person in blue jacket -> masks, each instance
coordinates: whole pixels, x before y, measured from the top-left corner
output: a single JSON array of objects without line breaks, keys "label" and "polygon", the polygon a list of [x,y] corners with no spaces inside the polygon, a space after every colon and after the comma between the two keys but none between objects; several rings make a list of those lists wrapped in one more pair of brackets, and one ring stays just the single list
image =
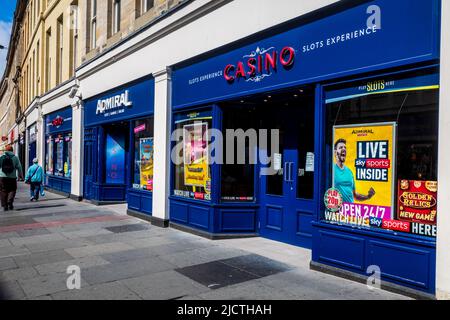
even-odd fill
[{"label": "person in blue jacket", "polygon": [[33,161],[33,165],[29,167],[25,178],[25,182],[30,184],[30,197],[31,195],[30,201],[39,200],[39,196],[42,183],[44,182],[44,178],[43,169],[38,163],[38,159],[34,158]]}]

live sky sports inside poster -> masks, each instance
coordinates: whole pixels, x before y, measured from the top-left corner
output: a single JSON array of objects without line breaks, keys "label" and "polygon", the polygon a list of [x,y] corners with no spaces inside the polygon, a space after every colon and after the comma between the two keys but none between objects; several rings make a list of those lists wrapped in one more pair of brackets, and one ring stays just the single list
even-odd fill
[{"label": "live sky sports inside poster", "polygon": [[333,130],[333,187],[339,191],[342,197],[342,205],[339,211],[341,223],[347,217],[351,224],[360,221],[362,225],[368,226],[368,219],[372,217],[383,219],[393,219],[393,205],[395,189],[394,180],[395,158],[395,137],[396,123],[378,123],[374,124],[335,126]]},{"label": "live sky sports inside poster", "polygon": [[208,139],[207,134],[209,124],[200,122],[184,126],[184,135],[183,139],[184,143],[184,178],[186,186],[206,187],[209,175],[208,172],[208,154],[207,149],[208,145],[207,143]]}]

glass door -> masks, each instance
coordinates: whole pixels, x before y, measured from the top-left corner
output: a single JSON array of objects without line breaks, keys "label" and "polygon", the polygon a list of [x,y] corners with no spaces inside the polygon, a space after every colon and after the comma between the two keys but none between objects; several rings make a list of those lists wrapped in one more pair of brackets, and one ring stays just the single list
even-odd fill
[{"label": "glass door", "polygon": [[270,106],[265,116],[265,126],[269,129],[279,129],[280,137],[279,150],[269,150],[268,154],[273,158],[269,176],[261,173],[260,180],[260,235],[271,239],[309,248],[311,247],[311,224],[315,209],[314,196],[314,97],[312,93],[296,94],[286,97],[281,106]]}]

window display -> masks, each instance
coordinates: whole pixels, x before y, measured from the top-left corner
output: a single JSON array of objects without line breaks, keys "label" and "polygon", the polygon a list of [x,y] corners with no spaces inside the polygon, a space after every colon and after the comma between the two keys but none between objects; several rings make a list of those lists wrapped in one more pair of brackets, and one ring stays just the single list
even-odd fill
[{"label": "window display", "polygon": [[53,164],[54,159],[53,155],[54,151],[53,149],[54,143],[52,136],[48,136],[47,141],[46,163],[46,173],[49,175],[53,175],[54,173],[54,162]]},{"label": "window display", "polygon": [[70,133],[66,134],[60,134],[53,136],[47,136],[46,164],[46,174],[60,177],[71,178],[71,170],[72,148],[72,137]]},{"label": "window display", "polygon": [[134,165],[133,184],[133,188],[142,190],[153,191],[153,166],[154,156],[153,129],[153,118],[148,118],[134,121]]},{"label": "window display", "polygon": [[58,135],[55,139],[55,170],[54,175],[63,177],[64,175],[64,138],[60,135]]},{"label": "window display", "polygon": [[404,78],[400,76],[333,88],[326,93],[327,107],[327,165],[328,169],[327,182],[328,189],[325,195],[325,209],[322,218],[326,222],[360,228],[377,229],[435,237],[437,217],[437,194],[438,188],[437,173],[438,125],[438,75],[424,73],[411,78]]},{"label": "window display", "polygon": [[113,184],[125,184],[125,139],[124,135],[119,132],[108,132],[106,135],[106,163],[105,167],[106,173],[106,183]]},{"label": "window display", "polygon": [[208,130],[212,125],[212,117],[210,111],[203,111],[177,115],[175,120],[176,128],[182,132],[177,143],[181,143],[180,154],[177,155],[182,159],[182,163],[175,166],[175,180],[174,195],[201,200],[210,200],[211,192],[211,181],[208,148]]},{"label": "window display", "polygon": [[64,163],[64,177],[69,178],[71,177],[71,171],[72,151],[72,138],[71,134],[67,134],[64,139],[65,158]]}]

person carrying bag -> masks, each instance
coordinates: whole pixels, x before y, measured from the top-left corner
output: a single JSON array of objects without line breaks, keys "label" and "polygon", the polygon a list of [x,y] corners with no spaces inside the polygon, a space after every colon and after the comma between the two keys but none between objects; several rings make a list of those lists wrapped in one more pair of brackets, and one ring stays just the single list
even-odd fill
[{"label": "person carrying bag", "polygon": [[30,186],[30,196],[31,196],[30,200],[31,202],[35,200],[37,201],[39,200],[39,196],[43,194],[43,189],[40,188],[42,187],[44,180],[44,176],[42,167],[38,165],[38,159],[34,158],[36,159],[33,159],[33,165],[28,169],[27,174],[25,178],[25,183],[29,184]]}]

